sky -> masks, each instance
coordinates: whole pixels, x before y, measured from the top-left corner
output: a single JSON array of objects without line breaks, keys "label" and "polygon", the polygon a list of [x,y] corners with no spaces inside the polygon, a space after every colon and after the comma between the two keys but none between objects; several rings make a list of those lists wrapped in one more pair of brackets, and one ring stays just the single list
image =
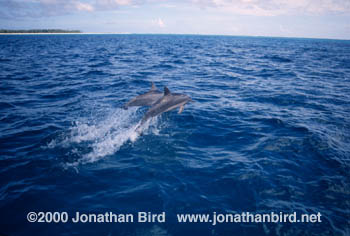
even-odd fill
[{"label": "sky", "polygon": [[76,29],[84,32],[107,33],[172,34],[234,35],[320,38],[343,39],[350,39],[350,0],[0,0],[0,29]]}]

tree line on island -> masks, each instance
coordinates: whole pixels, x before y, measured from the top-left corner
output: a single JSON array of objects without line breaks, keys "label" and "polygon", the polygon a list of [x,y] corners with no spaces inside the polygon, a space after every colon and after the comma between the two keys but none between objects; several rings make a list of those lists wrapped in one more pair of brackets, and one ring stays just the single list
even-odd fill
[{"label": "tree line on island", "polygon": [[79,30],[72,30],[54,29],[38,29],[22,30],[18,30],[4,29],[0,29],[0,33],[81,33],[81,31]]}]

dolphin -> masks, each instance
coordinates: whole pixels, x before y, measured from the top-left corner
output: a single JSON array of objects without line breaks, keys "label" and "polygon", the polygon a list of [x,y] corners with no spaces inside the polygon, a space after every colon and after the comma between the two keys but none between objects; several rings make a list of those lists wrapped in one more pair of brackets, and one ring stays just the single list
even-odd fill
[{"label": "dolphin", "polygon": [[184,105],[189,102],[193,101],[190,97],[184,94],[172,93],[170,91],[167,87],[164,87],[164,95],[151,106],[142,119],[140,124],[136,129],[136,130],[149,119],[156,116],[161,114],[162,113],[175,109],[179,107],[178,115],[179,114],[184,110]]},{"label": "dolphin", "polygon": [[157,88],[153,82],[152,81],[152,86],[150,90],[147,93],[139,95],[132,99],[123,106],[124,109],[128,109],[128,107],[135,106],[150,106],[153,104],[163,96],[163,93],[157,89]]}]

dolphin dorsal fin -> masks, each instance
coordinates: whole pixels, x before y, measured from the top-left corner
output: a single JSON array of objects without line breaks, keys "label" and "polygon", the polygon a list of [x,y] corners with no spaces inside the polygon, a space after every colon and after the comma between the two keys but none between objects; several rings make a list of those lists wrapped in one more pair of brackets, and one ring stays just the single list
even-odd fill
[{"label": "dolphin dorsal fin", "polygon": [[165,86],[164,89],[164,96],[170,95],[171,93],[169,89]]},{"label": "dolphin dorsal fin", "polygon": [[151,91],[157,90],[157,88],[154,83],[155,82],[151,82],[152,83],[151,86],[150,92]]}]

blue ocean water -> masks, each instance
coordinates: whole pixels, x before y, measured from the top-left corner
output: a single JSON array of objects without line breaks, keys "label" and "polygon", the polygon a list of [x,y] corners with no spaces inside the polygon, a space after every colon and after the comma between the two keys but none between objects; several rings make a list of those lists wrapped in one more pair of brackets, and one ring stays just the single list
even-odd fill
[{"label": "blue ocean water", "polygon": [[[9,235],[350,235],[350,41],[310,39],[175,35],[29,35],[7,36],[2,35],[0,42],[0,235]],[[151,80],[161,89],[166,85],[171,91],[190,95],[195,102],[187,104],[182,114],[168,112],[151,121],[141,137],[133,129],[148,108],[120,109],[122,105],[134,96],[149,91]],[[208,223],[177,223],[176,213],[236,213],[245,212],[258,213],[281,212],[294,213],[322,213],[322,223],[222,223],[214,226]],[[166,223],[28,223],[27,212],[51,211],[66,212],[73,216],[77,211],[84,213],[102,213],[107,212],[136,214],[140,211],[166,214]]]}]

